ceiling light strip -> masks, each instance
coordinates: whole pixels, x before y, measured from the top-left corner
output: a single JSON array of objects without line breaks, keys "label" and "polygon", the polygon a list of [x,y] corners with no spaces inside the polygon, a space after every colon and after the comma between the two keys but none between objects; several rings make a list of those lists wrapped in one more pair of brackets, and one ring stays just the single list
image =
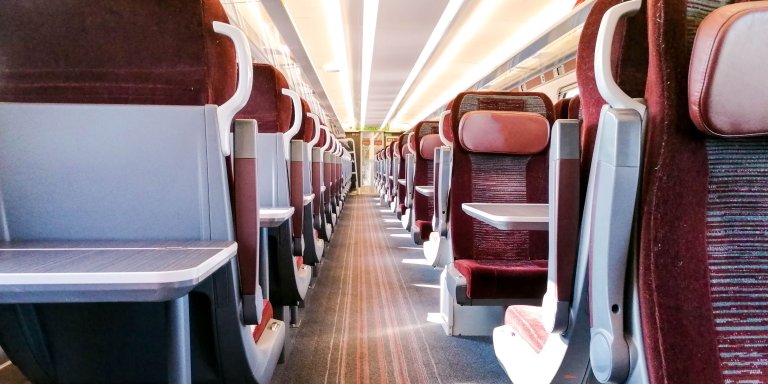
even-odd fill
[{"label": "ceiling light strip", "polygon": [[[477,80],[477,73],[486,74],[493,70],[510,57],[510,53],[519,51],[550,29],[558,25],[562,19],[567,19],[570,9],[568,5],[572,2],[568,0],[554,0],[524,25],[516,29],[514,33],[506,38],[494,52],[487,56],[481,63],[466,71],[467,75],[453,83],[448,89],[432,100],[428,107],[423,109],[414,115],[416,121],[425,117],[447,102],[450,98],[472,86]],[[461,51],[470,40],[468,35],[478,20],[482,20],[493,11],[491,6],[481,9],[471,17],[470,21],[463,25],[463,30],[457,35],[465,37],[459,44],[450,43],[457,49],[448,50],[441,58],[436,68],[430,71],[409,98],[409,100],[417,100],[425,92],[432,87],[437,79],[442,77],[442,73],[446,65],[452,60],[452,56]],[[407,109],[401,109],[398,115],[404,114]],[[536,36],[531,40],[529,36]],[[450,58],[445,58],[446,54]]]},{"label": "ceiling light strip", "polygon": [[382,126],[386,127],[409,89],[423,68],[454,19],[464,2],[464,0],[450,0],[443,12],[434,29],[412,69],[387,114]]},{"label": "ceiling light strip", "polygon": [[340,0],[330,0],[328,1],[323,1],[324,9],[326,13],[326,19],[329,23],[335,59],[339,67],[340,73],[340,86],[343,90],[347,112],[342,125],[355,126],[354,105],[352,95],[352,84],[348,61],[346,41],[347,41],[341,7]]},{"label": "ceiling light strip", "polygon": [[363,7],[363,31],[362,54],[362,68],[361,91],[360,114],[359,124],[361,128],[365,128],[370,83],[376,30],[379,5],[379,0],[365,0]]}]

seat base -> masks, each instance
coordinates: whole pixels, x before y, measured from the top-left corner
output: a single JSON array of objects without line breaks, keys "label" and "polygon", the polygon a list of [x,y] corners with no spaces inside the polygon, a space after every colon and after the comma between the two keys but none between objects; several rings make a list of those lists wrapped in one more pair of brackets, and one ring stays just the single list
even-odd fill
[{"label": "seat base", "polygon": [[404,213],[401,217],[401,222],[402,226],[405,230],[410,231],[411,227],[411,209],[406,209]]},{"label": "seat base", "polygon": [[[260,337],[256,342],[255,355],[256,366],[254,370],[256,380],[260,383],[266,383],[270,382],[282,351],[285,343],[286,333],[286,327],[283,321],[274,319],[270,319]],[[256,325],[251,328],[255,329]]]},{"label": "seat base", "polygon": [[491,336],[495,327],[501,323],[504,315],[504,306],[462,306],[457,303],[455,297],[451,295],[446,283],[447,277],[447,273],[444,269],[440,278],[440,303],[441,325],[447,336]]},{"label": "seat base", "polygon": [[[476,305],[506,306],[511,305],[533,305],[540,306],[546,291],[547,277],[547,261],[508,261],[504,260],[496,261],[477,261],[468,259],[454,261],[446,267],[447,275],[447,284],[458,304],[471,306]],[[476,280],[473,290],[471,290],[472,279]],[[476,292],[471,298],[471,292]],[[499,291],[505,295],[498,295]]]},{"label": "seat base", "polygon": [[423,247],[424,255],[428,263],[434,267],[444,267],[453,261],[453,256],[450,241],[446,238],[442,237],[438,232],[431,232],[428,241],[424,242]]}]

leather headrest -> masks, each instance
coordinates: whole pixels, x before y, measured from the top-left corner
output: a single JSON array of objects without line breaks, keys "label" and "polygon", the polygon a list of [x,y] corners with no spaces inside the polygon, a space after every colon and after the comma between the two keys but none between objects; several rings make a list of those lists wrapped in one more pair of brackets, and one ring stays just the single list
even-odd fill
[{"label": "leather headrest", "polygon": [[549,121],[540,114],[527,112],[491,111],[473,111],[465,113],[460,123],[459,132],[459,140],[463,148],[469,152],[518,155],[527,155],[540,153],[547,148],[549,141],[550,128]]},{"label": "leather headrest", "polygon": [[285,132],[289,130],[293,112],[293,106],[290,98],[282,94],[282,89],[289,88],[288,82],[282,73],[271,65],[255,63],[253,67],[253,74],[254,80],[251,95],[249,100],[235,117],[241,119],[255,119],[258,123],[259,133],[274,133]]},{"label": "leather headrest", "polygon": [[768,135],[768,76],[765,72],[765,65],[768,60],[768,47],[765,43],[765,38],[768,34],[768,2],[746,2],[721,7],[714,11],[703,20],[699,26],[693,47],[690,67],[688,92],[689,112],[695,125],[705,134],[724,137],[736,137]]},{"label": "leather headrest", "polygon": [[442,141],[439,136],[439,134],[428,134],[422,138],[420,147],[420,151],[421,157],[427,160],[434,160],[434,152],[435,148],[439,148],[443,145]]},{"label": "leather headrest", "polygon": [[445,110],[449,112],[443,116],[442,120],[443,134],[448,141],[452,143],[454,142],[454,138],[452,130],[452,118],[453,114],[450,112],[453,108],[454,100],[451,100],[446,107]]}]

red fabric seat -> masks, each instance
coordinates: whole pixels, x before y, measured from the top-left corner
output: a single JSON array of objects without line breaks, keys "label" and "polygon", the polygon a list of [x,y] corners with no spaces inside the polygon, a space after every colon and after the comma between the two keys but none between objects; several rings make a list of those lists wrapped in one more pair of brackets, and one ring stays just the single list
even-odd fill
[{"label": "red fabric seat", "polygon": [[768,78],[764,66],[768,51],[764,43],[768,37],[768,2],[763,2],[713,1],[654,0],[649,2],[647,15],[651,57],[646,95],[648,110],[646,153],[642,170],[638,282],[644,353],[651,383],[755,383],[768,381],[768,341],[765,293],[768,289],[768,274],[765,266],[768,247],[765,236],[768,225],[768,147],[766,114]]},{"label": "red fabric seat", "polygon": [[467,296],[474,299],[503,299],[508,298],[512,299],[521,298],[519,299],[542,297],[546,291],[547,271],[547,260],[506,260],[482,259],[478,260],[466,259],[454,261],[454,266],[467,280]]},{"label": "red fabric seat", "polygon": [[[433,169],[434,163],[432,159],[425,158],[420,150],[422,141],[426,135],[438,134],[438,122],[434,121],[422,121],[413,128],[414,132],[415,150],[414,186],[434,186],[433,177],[434,179]],[[433,231],[432,224],[432,220],[434,212],[434,199],[423,195],[414,191],[412,213],[413,223],[412,230],[415,242],[420,243],[429,239],[429,235]]]},{"label": "red fabric seat", "polygon": [[[514,299],[541,299],[546,289],[546,272],[548,253],[548,235],[546,231],[502,231],[469,216],[462,209],[463,203],[548,203],[548,146],[535,154],[525,155],[513,155],[491,154],[468,150],[460,140],[454,140],[453,169],[451,180],[451,194],[449,204],[454,266],[467,280],[467,297],[472,300],[505,298]],[[537,113],[546,120],[548,128],[554,120],[553,105],[547,96],[538,93],[502,92],[467,92],[459,95],[454,99],[451,113],[452,137],[461,139],[460,128],[464,115],[473,111],[512,111]],[[472,134],[482,136],[478,130]]]}]

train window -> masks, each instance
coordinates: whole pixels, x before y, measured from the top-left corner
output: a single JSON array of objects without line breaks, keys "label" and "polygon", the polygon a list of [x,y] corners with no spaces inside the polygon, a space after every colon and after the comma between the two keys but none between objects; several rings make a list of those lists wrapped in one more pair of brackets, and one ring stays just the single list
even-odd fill
[{"label": "train window", "polygon": [[558,92],[558,99],[572,98],[573,97],[579,95],[579,89],[577,84],[570,84],[572,85],[565,86],[561,88]]}]

